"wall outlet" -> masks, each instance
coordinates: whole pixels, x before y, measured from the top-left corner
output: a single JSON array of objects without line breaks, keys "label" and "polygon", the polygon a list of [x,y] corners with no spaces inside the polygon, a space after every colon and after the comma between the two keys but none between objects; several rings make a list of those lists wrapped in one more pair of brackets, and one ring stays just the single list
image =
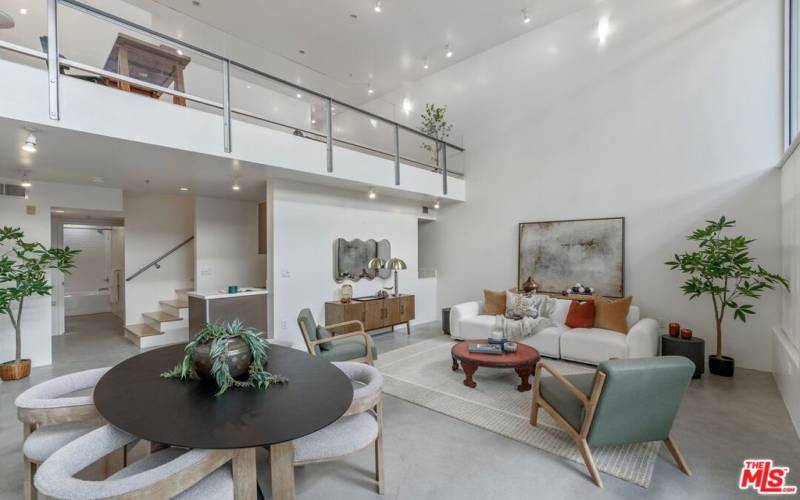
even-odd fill
[{"label": "wall outlet", "polygon": [[286,320],[282,320],[280,324],[281,328],[281,330],[286,330],[287,328],[287,322]]},{"label": "wall outlet", "polygon": [[290,278],[291,276],[291,272],[287,269],[282,269],[281,272],[281,277],[284,278]]},{"label": "wall outlet", "polygon": [[210,276],[213,274],[213,270],[210,268],[203,268],[205,269],[201,269],[200,274],[202,276]]}]

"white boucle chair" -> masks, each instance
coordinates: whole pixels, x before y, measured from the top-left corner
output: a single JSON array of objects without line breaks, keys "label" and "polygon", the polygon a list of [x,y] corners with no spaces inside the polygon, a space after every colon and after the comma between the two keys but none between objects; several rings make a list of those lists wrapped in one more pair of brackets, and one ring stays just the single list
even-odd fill
[{"label": "white boucle chair", "polygon": [[55,452],[40,466],[35,478],[35,486],[41,494],[57,499],[81,500],[115,498],[174,498],[182,500],[225,500],[234,498],[234,484],[230,461],[247,458],[243,455],[253,450],[210,450],[167,448],[148,455],[101,481],[91,481],[79,479],[74,476],[89,465],[107,455],[137,440],[134,436],[109,425],[105,425],[78,438]]},{"label": "white boucle chair", "polygon": [[374,367],[362,363],[350,362],[336,362],[332,363],[345,373],[354,383],[354,395],[351,405],[342,417],[332,424],[316,432],[293,441],[294,449],[294,464],[298,466],[335,460],[364,449],[374,443],[375,447],[375,472],[378,493],[383,494],[384,488],[383,454],[382,387],[383,381],[381,373]]},{"label": "white boucle chair", "polygon": [[[33,387],[20,394],[15,401],[19,419],[23,424],[24,443],[23,448],[25,474],[24,499],[29,500],[35,497],[33,479],[37,466],[43,462],[57,450],[79,437],[99,427],[105,422],[95,409],[92,395],[75,396],[70,394],[93,388],[99,380],[110,368],[106,367],[78,372],[54,378]],[[105,461],[106,473],[110,474],[121,465],[121,457],[117,456]]]}]

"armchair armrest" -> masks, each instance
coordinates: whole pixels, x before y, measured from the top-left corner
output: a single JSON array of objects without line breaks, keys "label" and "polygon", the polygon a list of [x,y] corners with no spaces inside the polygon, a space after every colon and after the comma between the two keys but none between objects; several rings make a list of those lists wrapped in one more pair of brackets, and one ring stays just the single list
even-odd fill
[{"label": "armchair armrest", "polygon": [[460,332],[460,322],[468,318],[478,316],[481,314],[483,307],[483,303],[479,301],[473,301],[456,305],[451,307],[450,316],[450,327],[451,337],[455,339],[462,339]]},{"label": "armchair armrest", "polygon": [[[360,329],[357,331],[365,332],[365,328],[363,323],[358,320],[352,320],[323,326],[325,329],[330,330],[334,328],[343,327],[341,326],[357,325]],[[332,335],[336,335],[332,331]],[[340,336],[342,335],[337,335]]]},{"label": "armchair armrest", "polygon": [[657,321],[653,319],[646,318],[640,320],[630,328],[626,337],[626,341],[628,346],[628,358],[639,358],[654,357],[658,355],[659,333],[659,325]]}]

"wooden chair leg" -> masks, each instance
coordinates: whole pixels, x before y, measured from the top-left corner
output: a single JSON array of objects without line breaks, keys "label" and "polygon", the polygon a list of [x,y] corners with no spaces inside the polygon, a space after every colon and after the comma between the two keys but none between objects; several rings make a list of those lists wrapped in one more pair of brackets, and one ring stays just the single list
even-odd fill
[{"label": "wooden chair leg", "polygon": [[666,446],[676,463],[679,469],[688,476],[692,476],[691,470],[689,469],[688,465],[685,460],[678,448],[676,444],[669,435],[664,441]]},{"label": "wooden chair leg", "polygon": [[538,422],[538,410],[539,412],[538,397],[535,393],[532,402],[531,412],[530,417],[530,425],[536,426]]},{"label": "wooden chair leg", "polygon": [[598,487],[603,488],[603,484],[598,471],[596,467],[587,442],[585,439],[576,440],[579,451],[588,470],[593,480]]},{"label": "wooden chair leg", "polygon": [[24,500],[35,500],[37,497],[37,492],[33,483],[37,465],[35,463],[31,462],[27,459],[24,459],[24,475],[23,496]]},{"label": "wooden chair leg", "polygon": [[537,363],[534,373],[535,381],[534,379],[533,395],[531,407],[530,423],[532,426],[536,426],[538,422],[538,416],[540,395],[540,386],[542,365]]}]

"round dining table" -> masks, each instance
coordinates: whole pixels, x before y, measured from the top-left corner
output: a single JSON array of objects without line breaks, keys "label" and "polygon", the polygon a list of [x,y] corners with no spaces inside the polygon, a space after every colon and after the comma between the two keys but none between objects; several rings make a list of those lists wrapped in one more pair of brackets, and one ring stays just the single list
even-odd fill
[{"label": "round dining table", "polygon": [[99,413],[111,424],[122,430],[156,445],[206,449],[240,450],[244,459],[232,461],[236,500],[255,499],[259,491],[256,476],[256,448],[267,447],[270,451],[272,498],[276,500],[291,500],[294,496],[293,448],[292,441],[326,427],[341,417],[352,403],[353,385],[349,378],[331,363],[293,348],[271,345],[268,355],[267,371],[288,378],[288,383],[271,385],[267,390],[252,388],[231,388],[221,396],[215,396],[216,386],[199,380],[184,381],[160,378],[160,374],[170,369],[183,359],[185,343],[155,349],[132,357],[111,368],[101,379],[94,389],[94,402]]}]

